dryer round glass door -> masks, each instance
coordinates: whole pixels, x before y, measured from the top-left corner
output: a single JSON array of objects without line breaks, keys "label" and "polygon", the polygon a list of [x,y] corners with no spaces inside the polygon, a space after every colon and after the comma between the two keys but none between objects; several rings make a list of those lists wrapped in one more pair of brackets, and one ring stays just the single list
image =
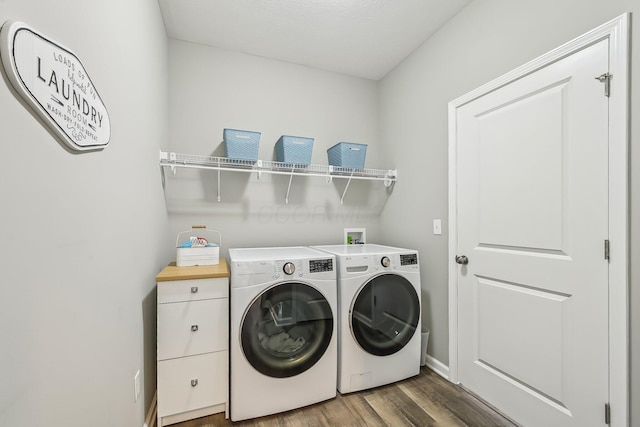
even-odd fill
[{"label": "dryer round glass door", "polygon": [[393,274],[384,274],[371,279],[362,287],[353,304],[350,315],[350,322],[354,338],[363,350],[373,355],[384,356],[393,354],[399,351],[409,342],[416,332],[420,315],[420,305],[418,296],[413,285],[404,277]]},{"label": "dryer round glass door", "polygon": [[270,377],[283,378],[297,375],[311,368],[323,355],[329,346],[333,333],[333,314],[329,303],[319,291],[308,285],[301,283],[283,283],[270,288],[256,297],[246,312],[241,324],[241,343],[244,354],[250,364],[261,373]]}]

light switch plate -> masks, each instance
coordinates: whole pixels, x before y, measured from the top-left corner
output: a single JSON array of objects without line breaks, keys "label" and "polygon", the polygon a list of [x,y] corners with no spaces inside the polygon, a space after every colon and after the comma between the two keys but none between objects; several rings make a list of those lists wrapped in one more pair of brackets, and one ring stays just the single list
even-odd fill
[{"label": "light switch plate", "polygon": [[434,220],[433,221],[433,231],[434,235],[441,235],[442,233],[442,228],[441,221],[440,219],[436,219]]}]

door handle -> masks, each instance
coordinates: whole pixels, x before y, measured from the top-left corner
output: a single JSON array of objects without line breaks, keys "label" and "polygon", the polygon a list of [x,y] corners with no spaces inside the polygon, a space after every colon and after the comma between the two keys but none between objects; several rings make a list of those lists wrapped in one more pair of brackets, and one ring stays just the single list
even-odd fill
[{"label": "door handle", "polygon": [[467,257],[468,256],[463,255],[461,256],[456,256],[455,258],[455,262],[461,265],[467,265],[469,261]]}]

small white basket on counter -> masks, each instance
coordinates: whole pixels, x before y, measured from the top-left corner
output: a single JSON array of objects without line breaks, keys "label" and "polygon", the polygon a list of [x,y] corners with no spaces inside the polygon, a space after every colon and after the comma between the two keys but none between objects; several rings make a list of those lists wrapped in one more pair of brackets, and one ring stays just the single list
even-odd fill
[{"label": "small white basket on counter", "polygon": [[[177,235],[176,248],[177,252],[176,261],[176,266],[194,266],[215,265],[219,264],[219,255],[221,243],[221,232],[207,229],[205,225],[195,225],[189,230],[181,232]],[[216,235],[217,243],[212,242],[210,239],[212,235]]]}]

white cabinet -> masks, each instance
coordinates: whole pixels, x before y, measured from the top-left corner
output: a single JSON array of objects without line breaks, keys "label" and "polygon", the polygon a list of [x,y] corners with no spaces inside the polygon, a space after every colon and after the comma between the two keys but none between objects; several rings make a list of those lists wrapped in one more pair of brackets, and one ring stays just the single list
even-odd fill
[{"label": "white cabinet", "polygon": [[180,267],[171,264],[156,276],[157,288],[157,349],[158,423],[159,427],[223,411],[228,417],[228,346],[229,272],[225,260],[221,259],[219,265]]}]

